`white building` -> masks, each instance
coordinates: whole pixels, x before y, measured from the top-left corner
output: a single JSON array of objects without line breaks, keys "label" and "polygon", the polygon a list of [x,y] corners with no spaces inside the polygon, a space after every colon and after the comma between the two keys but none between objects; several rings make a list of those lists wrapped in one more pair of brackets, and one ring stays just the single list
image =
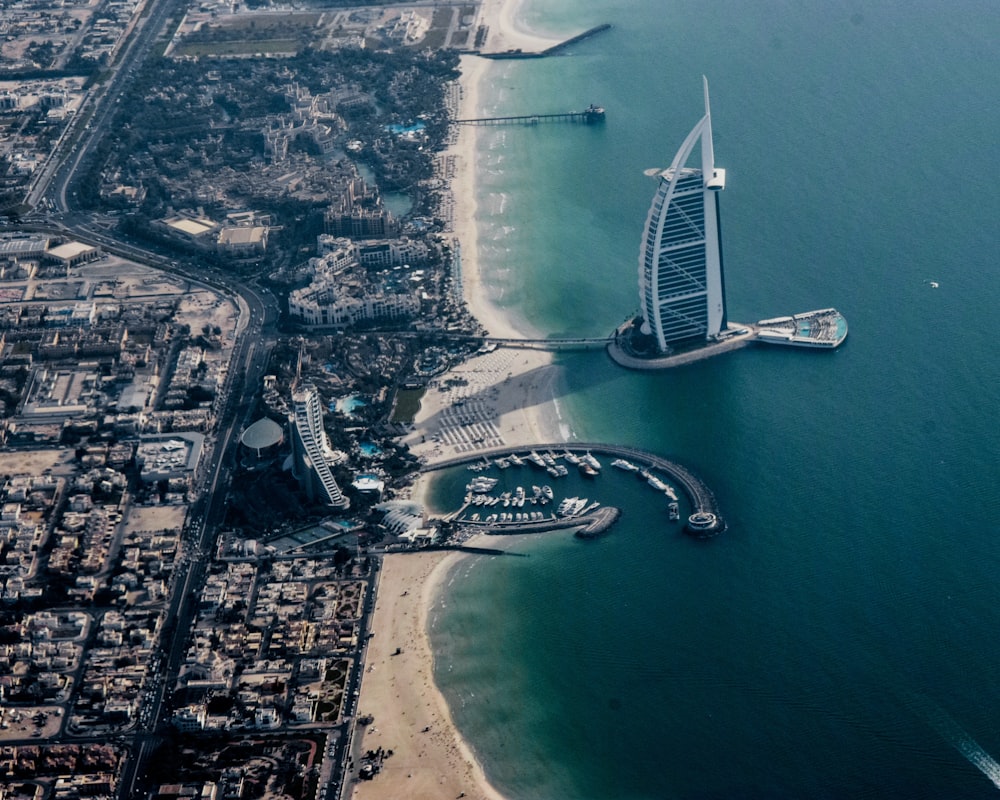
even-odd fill
[{"label": "white building", "polygon": [[[660,352],[666,352],[673,343],[711,339],[727,327],[717,193],[725,187],[725,170],[715,168],[707,78],[704,80],[704,115],[687,137],[667,170],[649,172],[659,176],[659,184],[648,214],[639,257],[639,283],[643,333],[654,337]],[[685,166],[695,147],[700,142],[700,167]]]},{"label": "white building", "polygon": [[346,509],[350,504],[348,499],[344,496],[332,474],[331,461],[334,452],[330,445],[323,424],[322,404],[316,387],[308,384],[293,393],[293,410],[291,419],[293,456],[293,473],[300,482],[310,499],[321,498],[335,508]]}]

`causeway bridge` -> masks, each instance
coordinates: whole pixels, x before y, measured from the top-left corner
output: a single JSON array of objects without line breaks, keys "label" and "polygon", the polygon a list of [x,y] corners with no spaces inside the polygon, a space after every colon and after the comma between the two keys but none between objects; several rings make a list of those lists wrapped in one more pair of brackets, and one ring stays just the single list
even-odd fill
[{"label": "causeway bridge", "polygon": [[607,348],[613,341],[613,337],[589,337],[567,338],[537,339],[509,338],[485,337],[485,343],[513,349],[520,349],[539,350],[555,352],[573,350],[590,350]]},{"label": "causeway bridge", "polygon": [[634,447],[602,443],[556,442],[513,447],[509,446],[481,450],[460,456],[427,463],[422,466],[422,472],[431,472],[455,466],[471,464],[487,459],[503,457],[515,453],[523,455],[532,450],[561,452],[565,451],[584,454],[588,452],[618,458],[628,459],[647,468],[659,470],[680,487],[690,503],[694,514],[712,515],[717,522],[709,534],[719,533],[725,530],[726,524],[719,511],[718,504],[713,492],[702,480],[686,467],[650,452]]}]

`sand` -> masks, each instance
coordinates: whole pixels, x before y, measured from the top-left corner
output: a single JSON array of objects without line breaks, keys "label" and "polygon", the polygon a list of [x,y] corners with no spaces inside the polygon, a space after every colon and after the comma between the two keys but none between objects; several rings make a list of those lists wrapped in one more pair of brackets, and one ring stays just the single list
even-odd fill
[{"label": "sand", "polygon": [[480,7],[480,25],[486,25],[489,31],[485,46],[481,49],[485,52],[501,52],[513,49],[520,49],[527,52],[543,50],[558,43],[560,39],[545,37],[531,31],[519,20],[524,0],[483,0]]},{"label": "sand", "polygon": [[[377,635],[369,642],[357,713],[374,715],[374,723],[356,731],[357,753],[381,748],[393,751],[374,780],[354,782],[353,797],[359,800],[391,798],[477,798],[502,800],[453,724],[447,704],[433,681],[433,658],[427,635],[428,612],[447,574],[464,554],[428,552],[387,555],[382,562],[373,627]],[[516,446],[561,440],[558,409],[554,399],[558,372],[548,352],[501,348],[463,363],[429,385],[411,432],[404,440],[416,455],[434,461],[498,446]],[[475,126],[459,126],[457,138],[445,154],[453,196],[452,231],[462,244],[462,274],[465,297],[471,311],[493,336],[529,337],[535,332],[517,328],[494,303],[478,269],[475,191]],[[530,34],[517,24],[520,0],[483,0],[479,23],[490,29],[484,51],[542,50],[556,41]],[[470,55],[462,58],[461,98],[458,118],[477,117],[479,101],[477,88],[489,62]],[[419,502],[425,494],[426,480],[420,480],[412,496]],[[495,537],[480,537],[490,546],[496,546]]]},{"label": "sand", "polygon": [[373,625],[378,634],[370,641],[358,710],[359,714],[374,716],[372,724],[355,735],[361,738],[363,750],[389,749],[394,754],[384,759],[381,771],[372,780],[356,782],[353,796],[359,800],[390,798],[456,798],[461,796],[486,800],[502,800],[502,796],[488,783],[478,762],[453,725],[446,702],[433,682],[432,669],[433,660],[427,636],[427,612],[448,571],[461,554],[438,551],[387,556],[383,562]]}]

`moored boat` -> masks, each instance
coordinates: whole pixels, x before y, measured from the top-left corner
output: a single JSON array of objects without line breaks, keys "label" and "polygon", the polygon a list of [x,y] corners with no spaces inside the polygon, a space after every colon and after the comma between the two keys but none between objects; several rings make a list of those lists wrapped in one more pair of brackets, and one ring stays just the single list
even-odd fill
[{"label": "moored boat", "polygon": [[484,476],[478,476],[466,485],[466,489],[471,492],[478,493],[486,493],[493,489],[498,484],[498,479]]},{"label": "moored boat", "polygon": [[568,450],[564,452],[563,457],[568,463],[574,466],[580,464],[580,457]]}]

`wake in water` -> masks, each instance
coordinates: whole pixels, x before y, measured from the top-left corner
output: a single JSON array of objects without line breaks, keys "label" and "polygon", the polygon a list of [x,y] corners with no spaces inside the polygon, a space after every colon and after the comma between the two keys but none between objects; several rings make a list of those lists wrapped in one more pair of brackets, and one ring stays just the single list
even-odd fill
[{"label": "wake in water", "polygon": [[946,711],[926,696],[914,695],[911,704],[936,731],[999,789],[1000,789],[1000,763],[986,752]]}]

